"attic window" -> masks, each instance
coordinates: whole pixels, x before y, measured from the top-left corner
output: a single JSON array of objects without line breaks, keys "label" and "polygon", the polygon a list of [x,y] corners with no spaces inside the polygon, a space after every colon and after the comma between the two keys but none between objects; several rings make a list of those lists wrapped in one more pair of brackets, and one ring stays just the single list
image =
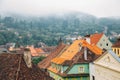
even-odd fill
[{"label": "attic window", "polygon": [[108,43],[105,45],[108,46]]},{"label": "attic window", "polygon": [[110,62],[110,57],[109,56],[105,58],[105,62]]}]

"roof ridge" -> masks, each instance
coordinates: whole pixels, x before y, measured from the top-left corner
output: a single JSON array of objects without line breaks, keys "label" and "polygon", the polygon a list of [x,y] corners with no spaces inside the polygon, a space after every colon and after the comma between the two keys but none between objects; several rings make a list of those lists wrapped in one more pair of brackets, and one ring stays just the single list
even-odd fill
[{"label": "roof ridge", "polygon": [[18,67],[16,75],[16,80],[18,80],[19,70],[20,72],[20,66],[22,58],[20,55],[20,61],[19,59]]},{"label": "roof ridge", "polygon": [[120,63],[120,58],[111,50],[107,51]]}]

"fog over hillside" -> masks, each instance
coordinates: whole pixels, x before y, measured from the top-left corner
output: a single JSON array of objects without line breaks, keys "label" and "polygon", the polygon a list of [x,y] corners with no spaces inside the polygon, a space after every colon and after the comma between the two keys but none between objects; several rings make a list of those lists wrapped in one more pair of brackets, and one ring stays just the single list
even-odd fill
[{"label": "fog over hillside", "polygon": [[[48,45],[57,45],[59,38],[62,37],[62,39],[66,41],[65,39],[70,36],[73,37],[79,36],[79,35],[83,36],[87,34],[91,34],[97,32],[103,32],[108,36],[119,35],[120,29],[119,31],[120,25],[120,18],[112,17],[107,17],[99,18],[92,15],[80,12],[70,12],[68,13],[55,14],[44,16],[28,16],[17,14],[11,14],[3,16],[1,16],[0,21],[0,30],[1,30],[0,34],[1,38],[1,42],[0,44],[4,44],[8,42],[18,42],[24,45],[31,44],[36,44],[40,42],[41,41],[47,44]],[[76,33],[78,34],[75,34]]]}]

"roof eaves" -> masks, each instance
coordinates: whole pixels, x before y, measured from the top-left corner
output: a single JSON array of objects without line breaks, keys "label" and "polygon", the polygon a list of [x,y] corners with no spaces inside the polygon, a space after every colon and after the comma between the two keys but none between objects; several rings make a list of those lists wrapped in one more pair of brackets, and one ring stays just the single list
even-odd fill
[{"label": "roof eaves", "polygon": [[112,50],[108,50],[108,51],[120,64],[120,59]]}]

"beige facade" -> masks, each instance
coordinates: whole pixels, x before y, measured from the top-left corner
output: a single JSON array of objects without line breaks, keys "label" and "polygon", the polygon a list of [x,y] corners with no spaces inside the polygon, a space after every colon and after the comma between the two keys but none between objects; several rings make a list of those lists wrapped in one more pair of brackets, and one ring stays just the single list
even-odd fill
[{"label": "beige facade", "polygon": [[120,72],[107,68],[99,65],[95,65],[95,80],[120,80]]},{"label": "beige facade", "polygon": [[99,57],[98,59],[94,61],[94,68],[95,72],[94,77],[95,75],[95,80],[120,80],[120,58],[117,57],[119,56],[116,56],[114,52],[110,51],[108,51],[108,52]]},{"label": "beige facade", "polygon": [[100,39],[96,45],[100,48],[103,49],[108,49],[106,50],[111,49],[112,44],[107,37],[103,34],[103,35]]}]

